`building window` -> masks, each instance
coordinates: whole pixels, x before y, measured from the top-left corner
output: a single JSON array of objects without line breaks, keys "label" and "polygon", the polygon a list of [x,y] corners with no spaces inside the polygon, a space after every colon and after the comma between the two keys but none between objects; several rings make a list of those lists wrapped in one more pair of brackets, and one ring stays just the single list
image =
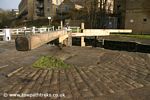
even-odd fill
[{"label": "building window", "polygon": [[68,7],[66,5],[65,7],[65,11],[68,11]]},{"label": "building window", "polygon": [[120,9],[121,5],[117,5],[117,9]]},{"label": "building window", "polygon": [[146,22],[147,22],[147,18],[144,18],[143,21]]}]

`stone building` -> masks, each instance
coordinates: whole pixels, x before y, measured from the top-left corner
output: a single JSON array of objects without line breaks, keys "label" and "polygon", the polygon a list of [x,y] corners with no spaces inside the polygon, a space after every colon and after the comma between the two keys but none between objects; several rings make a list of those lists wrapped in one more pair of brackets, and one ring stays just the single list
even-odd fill
[{"label": "stone building", "polygon": [[150,23],[150,4],[148,0],[116,0],[115,3],[115,11],[118,18],[118,28],[132,29],[133,31],[133,33],[140,34],[146,34],[150,33],[150,27],[149,29]]},{"label": "stone building", "polygon": [[19,17],[23,19],[30,20],[42,19],[45,18],[50,17],[54,17],[56,14],[57,9],[59,5],[64,1],[62,0],[21,0],[20,4],[19,5],[19,15],[20,13]]},{"label": "stone building", "polygon": [[21,1],[18,7],[19,9],[19,18],[23,19],[24,20],[29,20],[33,19],[34,10],[33,9],[34,5],[33,1],[35,0],[21,0]]},{"label": "stone building", "polygon": [[125,28],[129,28],[133,29],[133,32],[136,33],[141,34],[145,34],[150,33],[150,5],[149,0],[126,0],[126,9],[125,24]]},{"label": "stone building", "polygon": [[69,0],[64,0],[60,6],[58,7],[57,12],[57,16],[58,18],[63,20],[68,19],[77,19],[77,17],[81,16],[76,12],[81,11],[81,9],[85,8],[84,7],[76,2]]}]

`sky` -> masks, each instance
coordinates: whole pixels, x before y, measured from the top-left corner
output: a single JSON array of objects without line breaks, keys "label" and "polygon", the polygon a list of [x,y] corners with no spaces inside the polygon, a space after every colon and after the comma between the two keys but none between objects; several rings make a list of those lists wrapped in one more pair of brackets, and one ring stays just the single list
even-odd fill
[{"label": "sky", "polygon": [[7,10],[16,9],[18,9],[18,6],[21,0],[0,0],[0,8]]}]

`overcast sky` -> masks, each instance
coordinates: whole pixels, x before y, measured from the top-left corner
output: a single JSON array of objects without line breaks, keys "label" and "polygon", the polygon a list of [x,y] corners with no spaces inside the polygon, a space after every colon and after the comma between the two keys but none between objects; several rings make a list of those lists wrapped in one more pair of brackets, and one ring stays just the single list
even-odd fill
[{"label": "overcast sky", "polygon": [[0,0],[0,8],[5,9],[18,9],[18,6],[21,0]]}]

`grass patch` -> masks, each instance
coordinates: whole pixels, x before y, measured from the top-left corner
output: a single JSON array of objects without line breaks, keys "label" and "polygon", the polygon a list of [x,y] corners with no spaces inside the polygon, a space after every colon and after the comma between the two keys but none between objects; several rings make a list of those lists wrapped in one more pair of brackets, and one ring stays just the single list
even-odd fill
[{"label": "grass patch", "polygon": [[118,35],[123,36],[130,37],[143,39],[150,39],[150,35],[145,35],[133,34],[111,34],[113,35],[117,35],[120,36]]},{"label": "grass patch", "polygon": [[35,63],[34,62],[32,66],[35,68],[46,68],[50,69],[63,68],[69,68],[69,65],[64,62],[63,60],[55,58],[56,57],[47,56],[44,56],[40,57]]}]

